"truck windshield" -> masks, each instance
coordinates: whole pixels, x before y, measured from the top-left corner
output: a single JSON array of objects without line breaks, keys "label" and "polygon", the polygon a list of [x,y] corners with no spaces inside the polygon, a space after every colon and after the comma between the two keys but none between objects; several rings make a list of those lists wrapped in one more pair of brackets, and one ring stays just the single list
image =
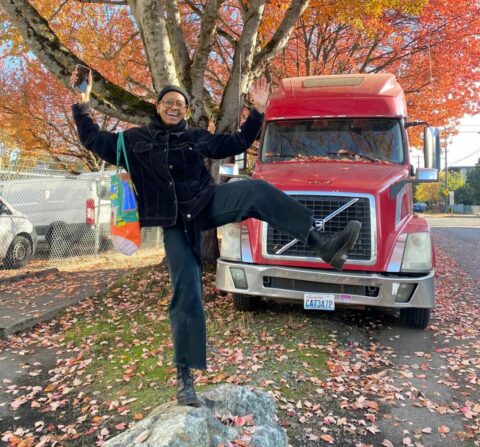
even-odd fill
[{"label": "truck windshield", "polygon": [[343,119],[324,119],[271,121],[267,125],[262,147],[261,158],[263,162],[302,160],[313,161],[318,160],[341,159],[358,161],[373,162],[402,163],[404,159],[403,142],[400,121],[396,119],[374,118]]}]

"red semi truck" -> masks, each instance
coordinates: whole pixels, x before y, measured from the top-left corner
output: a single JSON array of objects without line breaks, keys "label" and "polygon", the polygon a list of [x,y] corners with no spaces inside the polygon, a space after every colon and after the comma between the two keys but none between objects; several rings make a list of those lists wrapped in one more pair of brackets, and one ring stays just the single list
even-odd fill
[{"label": "red semi truck", "polygon": [[305,309],[333,310],[341,306],[399,309],[402,322],[407,326],[424,329],[428,324],[431,311],[435,304],[434,255],[428,222],[413,213],[412,183],[438,180],[438,161],[439,147],[438,130],[426,126],[424,140],[425,168],[414,169],[409,159],[407,111],[404,92],[392,74],[359,74],[288,78],[282,80],[278,91],[271,95],[267,107],[258,156],[251,177],[267,181],[313,210],[316,228],[327,233],[339,231],[352,219],[362,222],[361,234],[341,272],[335,271],[301,242],[255,219],[222,227],[220,257],[217,264],[217,288],[232,293],[235,308],[242,311],[255,310],[261,299],[302,303]]}]

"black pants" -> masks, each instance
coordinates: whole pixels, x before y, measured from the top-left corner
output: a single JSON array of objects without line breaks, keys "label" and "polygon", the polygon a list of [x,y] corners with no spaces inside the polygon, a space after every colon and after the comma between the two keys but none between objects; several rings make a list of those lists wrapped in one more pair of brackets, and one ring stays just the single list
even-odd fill
[{"label": "black pants", "polygon": [[[164,245],[172,283],[173,297],[169,307],[170,320],[172,329],[176,365],[198,369],[206,369],[206,326],[202,298],[202,268],[200,256],[196,253],[186,227],[182,225],[164,228]],[[206,230],[234,222],[240,222],[251,217],[259,219],[305,243],[313,223],[312,212],[306,207],[266,182],[259,180],[247,180],[226,183],[218,186],[214,195],[207,206],[196,219],[196,226],[191,227]],[[192,237],[200,238],[199,234]]]}]

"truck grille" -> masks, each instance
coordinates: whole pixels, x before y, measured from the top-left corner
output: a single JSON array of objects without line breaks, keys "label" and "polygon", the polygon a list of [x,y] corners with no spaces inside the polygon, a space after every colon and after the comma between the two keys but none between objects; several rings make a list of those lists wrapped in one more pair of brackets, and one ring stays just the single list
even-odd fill
[{"label": "truck grille", "polygon": [[[370,201],[368,197],[343,196],[327,195],[306,195],[292,194],[291,197],[295,199],[313,211],[314,219],[323,219],[336,211],[343,205],[355,198],[359,200],[331,219],[324,223],[324,234],[334,233],[343,229],[350,220],[359,220],[362,224],[361,232],[358,239],[353,249],[348,255],[349,260],[360,261],[371,261],[372,257],[372,230],[370,208]],[[276,252],[289,243],[292,239],[292,237],[275,229],[268,225],[267,228],[267,244],[266,249],[268,255],[282,258],[287,257],[316,257],[315,253],[301,242],[298,242],[277,256]]]}]

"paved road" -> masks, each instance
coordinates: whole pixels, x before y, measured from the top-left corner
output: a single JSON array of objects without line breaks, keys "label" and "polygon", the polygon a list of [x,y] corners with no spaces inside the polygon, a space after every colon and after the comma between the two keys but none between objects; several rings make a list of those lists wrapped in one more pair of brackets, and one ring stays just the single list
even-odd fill
[{"label": "paved road", "polygon": [[441,249],[449,253],[473,279],[480,279],[480,216],[473,217],[467,216],[457,217],[455,216],[442,218],[427,218],[430,224],[436,245]]},{"label": "paved road", "polygon": [[[424,434],[420,442],[422,446],[441,447],[460,447],[474,444],[463,443],[450,434],[464,431],[465,420],[459,415],[443,414],[437,409],[451,407],[451,403],[457,403],[461,407],[467,399],[480,402],[480,390],[474,388],[474,394],[466,398],[465,389],[461,386],[449,386],[448,381],[458,380],[453,378],[455,366],[452,362],[452,353],[458,352],[459,346],[473,357],[479,354],[473,347],[475,342],[445,337],[441,325],[439,331],[431,330],[421,331],[404,328],[394,323],[390,326],[385,326],[374,335],[382,345],[390,347],[395,351],[392,357],[398,369],[415,373],[409,379],[412,389],[416,389],[422,397],[415,403],[408,402],[390,407],[392,419],[398,422],[398,426],[385,419],[380,421],[379,425],[382,431],[395,445],[402,445],[406,435],[413,439],[414,432],[426,427],[432,427],[432,434]],[[473,279],[474,289],[469,297],[477,297],[477,311],[480,300],[480,217],[463,216],[427,217],[430,224],[435,245],[448,257],[457,262],[467,276],[458,278],[459,290],[469,279]],[[417,378],[420,364],[425,364],[424,353],[428,355],[428,367],[427,378]],[[439,434],[436,427],[447,426],[451,432],[445,438]],[[423,404],[426,398],[432,401],[431,411],[427,411]],[[450,296],[452,306],[464,297]],[[457,323],[446,319],[436,323],[445,325]],[[395,386],[405,382],[406,378],[394,380]],[[443,287],[443,281],[441,277],[437,281],[437,287]],[[467,302],[465,307],[459,309],[459,314],[469,308]],[[478,323],[480,315],[472,320]],[[442,274],[448,280],[449,276]]]}]

